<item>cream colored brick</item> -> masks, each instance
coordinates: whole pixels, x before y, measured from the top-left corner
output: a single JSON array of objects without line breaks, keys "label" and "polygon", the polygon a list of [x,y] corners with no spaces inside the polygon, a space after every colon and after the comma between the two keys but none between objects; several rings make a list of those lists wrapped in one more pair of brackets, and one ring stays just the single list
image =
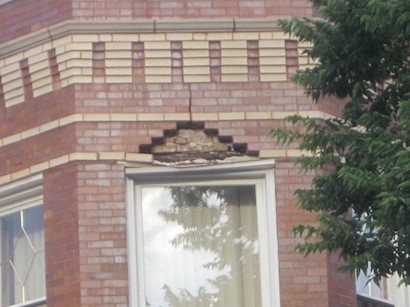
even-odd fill
[{"label": "cream colored brick", "polygon": [[81,75],[92,76],[93,72],[93,69],[91,68],[81,68]]},{"label": "cream colored brick", "polygon": [[245,115],[244,112],[221,112],[217,114],[219,115],[218,116],[219,120],[241,120],[245,119]]},{"label": "cream colored brick", "polygon": [[[17,83],[18,86],[22,86],[22,77],[20,69],[11,73],[2,75],[2,78],[3,90],[7,90],[3,87],[6,86],[8,83],[9,85],[9,89],[15,88]],[[14,83],[14,84],[11,83],[15,82]]]},{"label": "cream colored brick", "polygon": [[88,161],[96,161],[98,157],[97,155],[98,155],[97,153],[89,152],[74,152],[76,153],[69,154],[69,161],[79,161],[83,160]]},{"label": "cream colored brick", "polygon": [[261,66],[266,65],[270,66],[271,65],[286,65],[286,59],[283,55],[283,57],[261,57],[259,60]]},{"label": "cream colored brick", "polygon": [[46,79],[51,80],[51,76],[50,78],[51,73],[50,68],[46,68],[40,71],[37,71],[31,74],[31,80],[33,83],[37,81],[39,81],[46,78]]},{"label": "cream colored brick", "polygon": [[184,82],[189,83],[197,83],[206,82],[210,82],[210,76],[208,75],[185,75],[184,78]]},{"label": "cream colored brick", "polygon": [[78,43],[79,42],[70,44],[70,47],[72,51],[91,51],[92,49],[92,43],[84,43],[86,42]]},{"label": "cream colored brick", "polygon": [[247,58],[239,58],[223,57],[221,60],[222,66],[227,65],[235,66],[240,65],[247,65]]},{"label": "cream colored brick", "polygon": [[270,112],[246,112],[245,115],[246,119],[252,120],[265,119],[271,119],[272,117],[272,113]]},{"label": "cream colored brick", "polygon": [[28,58],[43,52],[44,49],[42,45],[41,45],[29,49],[24,52],[23,55],[24,58]]},{"label": "cream colored brick", "polygon": [[47,93],[49,93],[53,91],[53,88],[51,84],[37,88],[33,89],[33,97],[38,97]]},{"label": "cream colored brick", "polygon": [[107,76],[105,77],[106,83],[122,83],[120,84],[127,83],[132,83],[132,76],[120,76],[116,75],[118,76]]},{"label": "cream colored brick", "polygon": [[6,100],[9,99],[14,98],[19,96],[24,95],[24,91],[22,87],[23,86],[21,86],[11,90],[7,89],[9,88],[5,89],[4,90],[4,96]]},{"label": "cream colored brick", "polygon": [[137,114],[133,113],[111,113],[110,116],[110,120],[113,121],[120,121],[118,122],[130,121],[132,122],[137,120]]},{"label": "cream colored brick", "polygon": [[124,50],[131,51],[132,43],[130,42],[108,42],[106,44],[105,42],[106,53],[107,51],[116,50]]},{"label": "cream colored brick", "polygon": [[169,67],[146,67],[145,70],[146,75],[170,75],[171,73],[171,68]]},{"label": "cream colored brick", "polygon": [[207,39],[211,41],[212,40],[232,40],[233,36],[233,33],[229,32],[217,32],[213,33],[208,33],[207,35]]},{"label": "cream colored brick", "polygon": [[287,34],[282,31],[274,31],[276,32],[272,32],[272,38],[275,39],[291,39],[292,37],[288,34]]},{"label": "cream colored brick", "polygon": [[[68,51],[70,52],[66,52],[59,55],[57,55],[57,63],[60,64],[69,60],[73,59],[77,59],[81,57],[81,52],[80,52]],[[78,52],[78,56],[76,56],[77,54]]]},{"label": "cream colored brick", "polygon": [[65,87],[71,84],[69,79],[62,79],[61,82],[61,86],[64,87]]},{"label": "cream colored brick", "polygon": [[0,72],[2,76],[13,72],[21,70],[20,69],[20,65],[18,61],[16,62],[8,63],[7,65],[5,62],[5,66],[2,67],[0,71]]},{"label": "cream colored brick", "polygon": [[58,120],[54,120],[52,121],[51,121],[47,123],[40,126],[40,130],[41,132],[45,132],[56,128],[59,126],[59,122]]},{"label": "cream colored brick", "polygon": [[281,39],[277,39],[275,40],[260,40],[259,43],[259,48],[264,49],[281,49],[285,48],[285,40]]},{"label": "cream colored brick", "polygon": [[259,152],[259,158],[270,158],[285,157],[287,156],[286,151],[287,150],[277,149],[261,149]]},{"label": "cream colored brick", "polygon": [[229,41],[224,40],[222,41],[221,42],[221,49],[246,49],[247,47],[247,42],[243,40],[227,40]]},{"label": "cream colored brick", "polygon": [[260,66],[260,73],[265,74],[275,74],[279,73],[286,74],[286,67],[285,65],[267,66],[263,65],[265,66]]},{"label": "cream colored brick", "polygon": [[9,174],[7,175],[1,176],[0,179],[0,185],[6,184],[10,182],[12,180],[11,178],[11,174]]},{"label": "cream colored brick", "polygon": [[19,61],[23,60],[24,56],[23,58],[23,53],[21,52],[19,53],[14,55],[6,58],[4,59],[5,61],[5,65],[7,65],[15,63],[19,64]]},{"label": "cream colored brick", "polygon": [[284,111],[276,112],[278,111],[273,111],[272,114],[272,119],[283,119],[289,116],[295,115],[296,113],[297,112]]},{"label": "cream colored brick", "polygon": [[145,76],[145,82],[148,83],[171,83],[172,81],[171,76]]},{"label": "cream colored brick", "polygon": [[247,74],[248,72],[248,67],[246,66],[222,66],[221,70],[222,74]]},{"label": "cream colored brick", "polygon": [[81,51],[80,54],[80,58],[83,59],[92,59],[93,57],[93,52],[91,51]]},{"label": "cream colored brick", "polygon": [[69,69],[61,70],[60,73],[60,78],[62,79],[69,78],[69,77],[81,75],[81,68],[67,68]]},{"label": "cream colored brick", "polygon": [[97,161],[98,159],[98,152],[74,152],[70,154],[68,154],[68,156],[69,162],[74,161]]},{"label": "cream colored brick", "polygon": [[170,67],[171,65],[171,59],[146,59],[145,62],[145,66],[148,67]]},{"label": "cream colored brick", "polygon": [[132,68],[130,67],[116,67],[114,68],[106,68],[106,74],[107,76],[111,75],[118,76],[124,76],[131,75],[132,73]]},{"label": "cream colored brick", "polygon": [[269,48],[271,49],[259,49],[259,56],[262,57],[285,57],[285,51],[284,47],[283,49],[276,48],[278,49]]},{"label": "cream colored brick", "polygon": [[60,47],[58,46],[63,46],[72,42],[72,36],[70,35],[56,39],[53,40],[52,43],[53,48]]},{"label": "cream colored brick", "polygon": [[73,123],[78,122],[82,122],[83,120],[83,115],[81,114],[73,114],[59,119],[59,126],[64,126]]},{"label": "cream colored brick", "polygon": [[146,59],[151,58],[170,58],[171,56],[171,51],[169,50],[145,50],[145,57]]},{"label": "cream colored brick", "polygon": [[3,138],[2,142],[3,144],[3,146],[8,145],[19,141],[23,138],[21,138],[21,134],[19,133],[17,134],[16,134]]},{"label": "cream colored brick", "polygon": [[112,38],[113,42],[127,42],[138,41],[139,39],[139,34],[115,34],[111,36],[113,37]]},{"label": "cream colored brick", "polygon": [[120,50],[118,51],[106,51],[105,54],[105,58],[108,59],[131,59],[131,55],[132,56],[130,49],[129,51]]},{"label": "cream colored brick", "polygon": [[126,153],[125,159],[127,160],[125,161],[142,162],[151,163],[153,160],[153,155],[149,154],[133,153]]},{"label": "cream colored brick", "polygon": [[248,76],[246,75],[241,75],[237,74],[239,75],[222,75],[221,78],[222,82],[247,82],[248,80]]},{"label": "cream colored brick", "polygon": [[99,152],[98,160],[125,160],[125,152]]},{"label": "cream colored brick", "polygon": [[113,39],[111,34],[98,34],[99,41],[102,42],[111,42]]},{"label": "cream colored brick", "polygon": [[11,180],[15,180],[26,177],[26,176],[30,175],[30,170],[31,169],[27,168],[20,171],[16,172],[15,172],[11,174]]},{"label": "cream colored brick", "polygon": [[83,117],[84,121],[88,122],[97,121],[110,121],[110,116],[109,114],[101,113],[93,113],[89,114],[83,114]]},{"label": "cream colored brick", "polygon": [[75,42],[98,42],[99,39],[98,34],[74,34],[76,35],[72,35],[72,41]]},{"label": "cream colored brick", "polygon": [[189,49],[193,50],[198,49],[202,49],[207,50],[209,47],[209,42],[207,41],[184,41],[182,44],[182,46],[184,50]]},{"label": "cream colored brick", "polygon": [[32,84],[33,88],[34,89],[35,89],[51,84],[52,80],[50,76],[49,76],[39,79],[33,80]]},{"label": "cream colored brick", "polygon": [[36,135],[40,134],[40,130],[39,127],[37,127],[30,129],[26,130],[21,133],[21,139],[24,139],[29,138]]},{"label": "cream colored brick", "polygon": [[60,157],[52,159],[49,162],[50,168],[65,164],[69,162],[69,155],[65,155]]},{"label": "cream colored brick", "polygon": [[207,40],[207,35],[204,33],[193,33],[193,39],[196,40]]},{"label": "cream colored brick", "polygon": [[46,52],[42,52],[38,54],[32,56],[27,59],[28,60],[28,64],[31,65],[38,62],[46,62],[47,64],[48,58],[48,53]]},{"label": "cream colored brick", "polygon": [[235,32],[237,33],[233,33],[233,39],[236,40],[255,40],[259,39],[259,32]]},{"label": "cream colored brick", "polygon": [[261,81],[264,82],[269,82],[282,81],[286,81],[287,79],[287,78],[286,74],[261,74],[260,77]]},{"label": "cream colored brick", "polygon": [[273,38],[272,32],[261,32],[259,35],[261,40],[269,40]]},{"label": "cream colored brick", "polygon": [[210,74],[210,70],[209,66],[195,66],[193,67],[184,67],[183,72],[184,70],[184,75],[208,75]]},{"label": "cream colored brick", "polygon": [[205,121],[210,120],[217,121],[218,119],[218,113],[193,113],[192,116],[192,120],[201,121]]},{"label": "cream colored brick", "polygon": [[131,67],[132,63],[131,59],[117,59],[113,60],[109,59],[106,59],[105,62],[106,67]]},{"label": "cream colored brick", "polygon": [[92,67],[93,65],[93,61],[88,59],[72,59],[66,62],[67,68],[78,67]]},{"label": "cream colored brick", "polygon": [[190,114],[188,113],[168,113],[164,114],[164,120],[175,121],[189,121],[190,119]]},{"label": "cream colored brick", "polygon": [[171,46],[171,43],[168,41],[159,41],[157,42],[146,42],[144,43],[144,47],[147,53],[148,50],[170,50]]},{"label": "cream colored brick", "polygon": [[191,33],[167,33],[166,35],[166,39],[170,41],[188,41],[193,39],[193,34]]},{"label": "cream colored brick", "polygon": [[66,45],[64,45],[62,46],[56,47],[55,50],[56,55],[58,56],[62,54],[67,52],[67,50]]},{"label": "cream colored brick", "polygon": [[221,52],[221,56],[224,57],[247,57],[247,50],[245,49],[222,49]]},{"label": "cream colored brick", "polygon": [[22,96],[18,96],[8,99],[6,99],[5,103],[5,107],[7,108],[24,102],[25,98],[24,100],[24,95],[20,95]]},{"label": "cream colored brick", "polygon": [[49,161],[48,161],[34,165],[30,167],[30,172],[31,174],[38,173],[42,172],[50,168]]},{"label": "cream colored brick", "polygon": [[193,50],[184,50],[183,53],[184,61],[185,63],[185,59],[190,58],[209,58],[209,50],[207,49],[197,49]]},{"label": "cream colored brick", "polygon": [[92,76],[73,76],[68,79],[68,84],[81,83],[92,83],[93,81],[93,80]]},{"label": "cream colored brick", "polygon": [[160,121],[164,120],[164,114],[162,113],[141,113],[137,115],[137,120],[140,121]]},{"label": "cream colored brick", "polygon": [[165,41],[166,37],[165,34],[146,34],[144,33],[139,35],[139,40],[142,41],[146,42],[157,41]]}]

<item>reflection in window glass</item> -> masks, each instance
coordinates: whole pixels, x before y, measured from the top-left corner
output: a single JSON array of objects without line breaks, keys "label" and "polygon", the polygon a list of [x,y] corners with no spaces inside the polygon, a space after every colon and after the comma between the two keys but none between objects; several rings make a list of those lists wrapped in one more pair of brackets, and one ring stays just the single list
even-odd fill
[{"label": "reflection in window glass", "polygon": [[16,304],[23,303],[45,297],[44,245],[43,216],[43,210],[42,206],[37,206],[22,210],[0,217],[0,253],[1,257],[0,270],[1,300],[2,306],[6,306]]},{"label": "reflection in window glass", "polygon": [[142,201],[146,302],[146,306],[168,306],[172,307],[183,306],[202,306],[206,307],[219,306],[261,306],[261,296],[255,185],[242,185],[240,186],[186,186],[142,187]]}]

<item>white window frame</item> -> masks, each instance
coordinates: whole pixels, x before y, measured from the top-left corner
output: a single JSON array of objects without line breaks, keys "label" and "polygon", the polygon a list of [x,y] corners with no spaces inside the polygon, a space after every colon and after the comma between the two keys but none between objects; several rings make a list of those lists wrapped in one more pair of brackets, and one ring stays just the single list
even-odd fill
[{"label": "white window frame", "polygon": [[[0,216],[2,216],[33,207],[43,205],[43,194],[42,175],[41,174],[30,177],[3,185],[0,189]],[[46,296],[13,305],[9,305],[9,307],[25,307],[42,305],[46,303]]]},{"label": "white window frame", "polygon": [[129,307],[145,307],[144,271],[142,226],[141,205],[138,200],[138,190],[141,186],[157,184],[159,185],[172,184],[179,182],[189,184],[200,184],[225,181],[229,184],[242,183],[247,182],[256,186],[257,213],[260,253],[261,294],[263,307],[280,307],[279,272],[278,244],[276,220],[275,187],[273,170],[274,166],[274,160],[262,160],[249,162],[197,167],[183,168],[160,167],[138,168],[131,168],[126,170],[127,180],[126,184],[127,192],[127,235],[128,257],[129,291]]}]

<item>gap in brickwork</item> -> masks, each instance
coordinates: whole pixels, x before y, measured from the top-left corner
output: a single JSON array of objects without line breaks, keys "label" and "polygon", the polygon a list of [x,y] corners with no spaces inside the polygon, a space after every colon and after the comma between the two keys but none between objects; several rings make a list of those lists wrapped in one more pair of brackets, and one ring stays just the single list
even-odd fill
[{"label": "gap in brickwork", "polygon": [[206,129],[203,122],[178,122],[175,129],[165,129],[163,132],[163,137],[152,137],[150,144],[143,144],[139,146],[140,153],[144,153],[153,154],[154,160],[169,163],[185,161],[193,161],[199,159],[211,161],[212,160],[223,160],[230,157],[251,156],[256,158],[260,152],[254,151],[248,151],[248,147],[246,143],[233,143],[233,136],[220,136],[217,129]]},{"label": "gap in brickwork", "polygon": [[33,98],[33,90],[30,72],[29,69],[28,60],[26,59],[24,59],[20,61],[20,68],[23,81],[24,97],[25,100],[28,100]]},{"label": "gap in brickwork", "polygon": [[221,82],[221,46],[220,41],[209,41],[209,47],[210,67],[210,72],[211,82]]},{"label": "gap in brickwork", "polygon": [[247,52],[248,74],[248,81],[251,82],[260,82],[260,71],[259,50],[259,42],[256,40],[248,40],[247,43]]},{"label": "gap in brickwork", "polygon": [[296,73],[299,68],[298,49],[298,42],[295,40],[285,40],[285,47],[286,67],[286,74],[288,79],[289,79]]},{"label": "gap in brickwork", "polygon": [[172,41],[171,44],[171,79],[173,83],[180,83],[184,82],[183,75],[183,62],[182,49],[183,51],[182,42],[180,41]]},{"label": "gap in brickwork", "polygon": [[93,82],[96,83],[104,83],[105,81],[106,72],[105,67],[105,43],[99,42],[97,43],[93,43],[93,51],[92,49],[93,55],[93,60],[92,64],[93,68]]},{"label": "gap in brickwork", "polygon": [[54,48],[49,50],[48,51],[48,55],[50,71],[51,72],[52,86],[53,90],[56,90],[61,89],[61,81],[60,72],[58,66],[57,58],[56,53]]},{"label": "gap in brickwork", "polygon": [[138,83],[140,84],[145,82],[145,60],[144,43],[142,42],[133,42],[132,45],[132,79],[133,83]]}]

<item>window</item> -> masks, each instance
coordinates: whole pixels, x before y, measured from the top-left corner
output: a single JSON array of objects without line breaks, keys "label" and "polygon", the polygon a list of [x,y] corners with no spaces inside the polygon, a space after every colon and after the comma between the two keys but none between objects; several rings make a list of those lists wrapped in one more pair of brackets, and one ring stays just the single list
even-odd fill
[{"label": "window", "polygon": [[45,306],[45,279],[44,256],[44,237],[41,177],[26,179],[24,182],[14,183],[0,189],[0,272],[1,306]]},{"label": "window", "polygon": [[208,306],[247,306],[262,307],[279,306],[279,300],[277,243],[272,162],[254,162],[235,166],[219,166],[184,169],[155,168],[129,170],[128,229],[128,235],[130,280],[130,306]]}]

